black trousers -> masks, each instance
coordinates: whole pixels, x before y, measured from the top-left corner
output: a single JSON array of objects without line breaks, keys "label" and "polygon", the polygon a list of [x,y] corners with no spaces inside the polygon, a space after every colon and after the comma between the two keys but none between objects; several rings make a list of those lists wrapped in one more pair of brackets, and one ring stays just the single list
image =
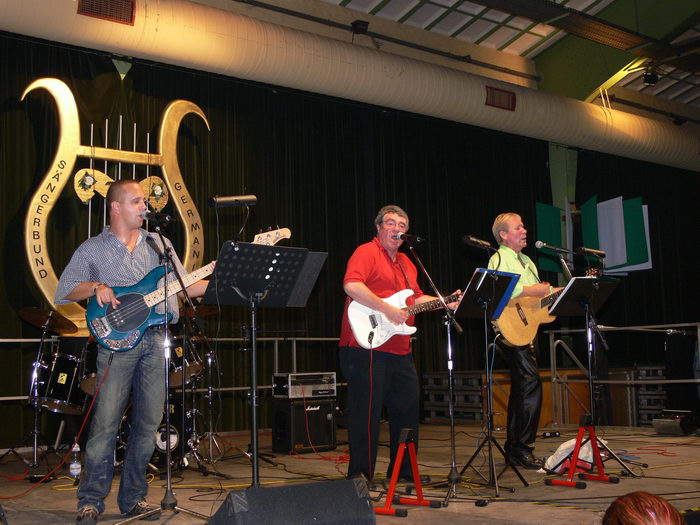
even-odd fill
[{"label": "black trousers", "polygon": [[529,346],[517,347],[508,346],[499,340],[498,345],[509,366],[511,377],[511,388],[508,402],[507,437],[505,448],[507,453],[519,454],[531,452],[536,438],[542,399],[542,384],[538,371],[537,362],[534,352]]},{"label": "black trousers", "polygon": [[[417,449],[418,444],[419,410],[419,384],[412,354],[397,355],[379,351],[372,351],[356,347],[339,347],[340,366],[348,384],[347,409],[350,458],[348,469],[348,477],[363,474],[370,480],[374,475],[382,407],[386,406],[389,420],[390,438],[390,463],[386,473],[388,477],[392,473],[399,442],[400,433],[403,428],[412,428],[415,432]],[[412,479],[409,454],[405,454],[400,471],[400,477]]]}]

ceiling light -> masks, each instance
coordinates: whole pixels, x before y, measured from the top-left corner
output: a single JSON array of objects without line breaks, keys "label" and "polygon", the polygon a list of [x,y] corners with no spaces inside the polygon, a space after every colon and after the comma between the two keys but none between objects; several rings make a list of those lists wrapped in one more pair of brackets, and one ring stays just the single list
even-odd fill
[{"label": "ceiling light", "polygon": [[364,20],[354,20],[351,24],[353,34],[361,34],[359,35],[367,34],[369,25],[369,22]]},{"label": "ceiling light", "polygon": [[652,86],[656,85],[659,79],[658,75],[652,68],[648,68],[645,72],[643,76],[643,82],[645,86]]}]

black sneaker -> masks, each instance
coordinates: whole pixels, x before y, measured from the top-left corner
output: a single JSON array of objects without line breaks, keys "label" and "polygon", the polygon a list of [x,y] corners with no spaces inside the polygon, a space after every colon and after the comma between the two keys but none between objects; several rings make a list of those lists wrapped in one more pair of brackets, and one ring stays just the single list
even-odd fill
[{"label": "black sneaker", "polygon": [[[131,510],[124,514],[125,518],[134,517],[143,515],[158,509],[157,507],[149,505],[146,501],[140,501],[133,506]],[[160,515],[160,510],[154,513],[149,516],[142,518],[145,521],[155,521],[159,519]]]},{"label": "black sneaker", "polygon": [[88,506],[80,508],[76,517],[76,524],[81,525],[96,525],[97,521],[99,515],[97,511],[94,507]]}]

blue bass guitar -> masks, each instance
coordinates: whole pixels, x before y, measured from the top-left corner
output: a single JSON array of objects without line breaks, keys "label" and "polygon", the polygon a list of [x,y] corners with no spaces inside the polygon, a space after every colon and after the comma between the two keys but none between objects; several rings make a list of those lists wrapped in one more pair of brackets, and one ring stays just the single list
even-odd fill
[{"label": "blue bass guitar", "polygon": [[[155,307],[166,300],[164,287],[157,288],[159,282],[163,277],[162,267],[156,267],[135,285],[123,287],[113,287],[114,294],[121,303],[115,308],[110,304],[100,307],[95,298],[91,296],[86,309],[86,318],[89,331],[101,346],[109,350],[120,351],[130,350],[138,344],[149,327],[166,323],[171,320],[172,314],[165,315],[156,313]],[[261,233],[255,236],[253,244],[273,245],[280,241],[291,237],[291,232],[287,227]],[[186,288],[212,273],[216,262],[212,262],[183,277],[183,281]],[[167,291],[168,298],[182,289],[179,281],[168,282]]]},{"label": "blue bass guitar", "polygon": [[[157,288],[158,283],[163,277],[163,267],[156,267],[135,285],[123,287],[113,287],[114,294],[121,304],[115,309],[110,303],[100,306],[94,296],[90,298],[86,311],[87,326],[90,332],[100,345],[109,350],[126,351],[137,345],[149,327],[171,321],[172,313],[160,314],[155,311],[155,307],[166,300],[164,287]],[[186,288],[212,273],[215,262],[211,263],[183,277]],[[183,288],[177,280],[168,283],[167,290],[168,297],[177,293]]]}]

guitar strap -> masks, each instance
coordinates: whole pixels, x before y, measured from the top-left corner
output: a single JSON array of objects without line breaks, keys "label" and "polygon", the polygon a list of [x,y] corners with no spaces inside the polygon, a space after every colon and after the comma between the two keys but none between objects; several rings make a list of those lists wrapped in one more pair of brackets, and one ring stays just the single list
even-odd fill
[{"label": "guitar strap", "polygon": [[164,256],[163,252],[158,245],[155,239],[149,235],[146,235],[146,242],[156,253],[159,257],[159,259],[162,263]]},{"label": "guitar strap", "polygon": [[534,272],[530,266],[526,264],[524,260],[521,257],[521,255],[519,251],[517,254],[517,258],[520,263],[523,267],[525,269],[530,271],[537,280],[538,284],[542,282],[538,275]]}]

